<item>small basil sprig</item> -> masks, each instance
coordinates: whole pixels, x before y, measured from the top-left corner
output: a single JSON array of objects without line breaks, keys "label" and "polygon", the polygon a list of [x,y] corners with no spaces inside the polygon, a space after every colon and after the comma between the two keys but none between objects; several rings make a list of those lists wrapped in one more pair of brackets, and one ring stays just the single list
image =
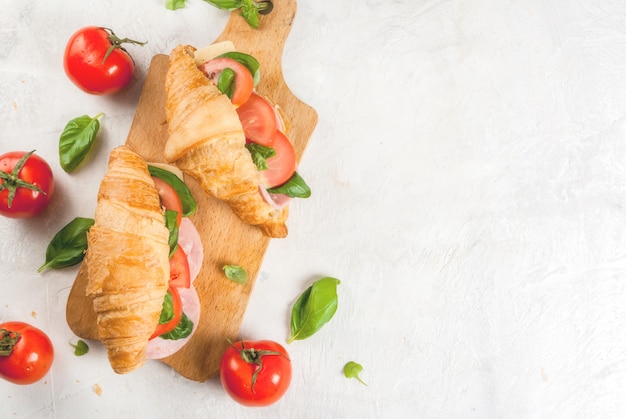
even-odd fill
[{"label": "small basil sprig", "polygon": [[148,167],[150,174],[163,180],[169,184],[177,193],[181,200],[183,213],[182,214],[183,217],[194,215],[197,208],[197,203],[187,185],[177,176],[173,173],[167,170],[154,166],[149,165]]},{"label": "small basil sprig", "polygon": [[248,275],[245,269],[238,265],[224,265],[223,270],[227,278],[237,283],[242,284],[246,283],[248,279]]},{"label": "small basil sprig", "polygon": [[250,142],[246,144],[246,148],[248,149],[251,154],[252,159],[256,166],[258,170],[267,170],[268,168],[266,160],[271,157],[276,155],[275,149],[273,148]]},{"label": "small basil sprig", "polygon": [[47,268],[62,268],[72,266],[77,264],[83,260],[85,252],[87,249],[87,232],[94,224],[94,220],[89,218],[76,217],[56,234],[48,245],[46,252],[46,262],[37,270],[40,272]]},{"label": "small basil sprig", "polygon": [[96,138],[100,125],[98,118],[104,114],[100,113],[93,117],[85,115],[70,120],[66,125],[60,137],[59,144],[59,150],[60,164],[67,173],[74,171],[84,160],[91,150]]},{"label": "small basil sprig", "polygon": [[230,58],[235,60],[244,65],[250,72],[253,76],[254,86],[256,86],[260,80],[260,64],[257,59],[252,56],[248,54],[236,51],[231,51],[220,55],[216,58]]},{"label": "small basil sprig", "polygon": [[366,386],[368,385],[361,379],[359,375],[363,369],[362,365],[353,361],[348,361],[344,366],[343,371],[345,378],[354,378],[362,384]]},{"label": "small basil sprig", "polygon": [[290,343],[296,340],[303,340],[313,335],[332,319],[337,309],[338,304],[337,287],[340,282],[337,278],[325,277],[314,282],[298,299],[292,308],[291,319],[291,334],[286,343]]},{"label": "small basil sprig", "polygon": [[[271,0],[262,0],[258,1],[250,0],[203,0],[206,2],[220,9],[230,11],[241,9],[240,14],[252,28],[258,28],[259,22],[259,15],[267,15],[273,10],[273,4]],[[166,0],[166,9],[173,10],[179,9],[185,7],[186,0]]]},{"label": "small basil sprig", "polygon": [[88,353],[89,351],[89,347],[85,341],[79,339],[75,345],[70,342],[70,346],[74,347],[74,355],[77,356],[82,356]]},{"label": "small basil sprig", "polygon": [[301,176],[295,171],[288,181],[283,184],[273,188],[269,188],[267,191],[270,193],[279,194],[284,194],[293,198],[307,198],[311,196],[311,191],[309,187]]}]

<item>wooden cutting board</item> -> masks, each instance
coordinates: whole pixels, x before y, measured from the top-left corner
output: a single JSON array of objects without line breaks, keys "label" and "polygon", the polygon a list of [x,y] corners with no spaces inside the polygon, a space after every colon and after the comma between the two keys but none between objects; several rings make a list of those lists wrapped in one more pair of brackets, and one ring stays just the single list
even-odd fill
[{"label": "wooden cutting board", "polygon": [[[206,195],[192,178],[186,177],[186,181],[198,203],[197,213],[190,217],[201,235],[205,255],[201,271],[195,282],[202,308],[200,321],[197,330],[187,345],[179,352],[162,360],[186,378],[202,382],[218,373],[221,355],[228,345],[227,338],[233,340],[237,338],[246,307],[269,241],[258,229],[242,223],[225,204]],[[259,28],[255,30],[250,28],[237,12],[232,13],[226,27],[216,41],[231,40],[240,51],[253,55],[261,63],[261,80],[256,90],[278,103],[287,122],[287,134],[294,145],[299,161],[317,122],[317,115],[314,109],[300,101],[286,85],[282,71],[282,51],[296,12],[296,0],[274,0],[274,9],[270,15],[261,16]],[[167,135],[164,82],[168,66],[168,55],[157,55],[152,59],[126,143],[148,161],[164,163],[163,150]],[[68,325],[77,336],[85,339],[98,340],[98,333],[91,299],[85,296],[87,278],[84,263],[80,268],[67,301],[66,314]],[[237,264],[243,266],[249,274],[248,283],[241,285],[227,279],[222,270],[224,264]]]}]

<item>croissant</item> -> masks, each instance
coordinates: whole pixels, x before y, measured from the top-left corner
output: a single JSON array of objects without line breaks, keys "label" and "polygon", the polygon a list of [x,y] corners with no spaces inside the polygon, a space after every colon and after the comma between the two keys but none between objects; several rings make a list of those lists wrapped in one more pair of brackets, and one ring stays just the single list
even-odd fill
[{"label": "croissant", "polygon": [[260,193],[261,183],[261,176],[248,151],[245,147],[246,139],[236,111],[227,96],[221,93],[218,89],[197,67],[194,61],[195,47],[178,45],[170,54],[168,71],[166,77],[166,113],[168,125],[168,137],[164,152],[165,158],[199,182],[206,193],[226,202],[237,216],[245,222],[260,227],[264,234],[271,237],[285,237],[287,233],[286,221],[288,214],[287,206],[281,209],[274,208],[264,200]]},{"label": "croissant", "polygon": [[169,271],[169,232],[165,224],[158,193],[151,178],[145,161],[125,145],[112,150],[109,160],[108,169],[100,185],[94,223],[88,233],[88,249],[85,256],[88,278],[86,295],[92,297],[94,311],[96,315],[99,338],[106,347],[109,362],[116,373],[125,373],[135,370],[144,364],[147,343],[158,324],[164,298],[168,289]]}]

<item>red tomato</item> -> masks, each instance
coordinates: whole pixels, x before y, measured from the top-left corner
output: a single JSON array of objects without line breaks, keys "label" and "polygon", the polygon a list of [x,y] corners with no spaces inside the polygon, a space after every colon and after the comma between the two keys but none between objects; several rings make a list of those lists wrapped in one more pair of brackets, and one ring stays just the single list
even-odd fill
[{"label": "red tomato", "polygon": [[54,357],[54,351],[52,343],[47,335],[39,329],[23,322],[7,322],[0,325],[0,377],[13,383],[22,385],[31,384],[40,380],[47,374],[51,367]]},{"label": "red tomato", "polygon": [[54,182],[52,170],[46,161],[32,152],[15,151],[0,155],[0,214],[12,218],[24,218],[33,217],[41,213],[48,205],[54,193]]},{"label": "red tomato", "polygon": [[152,339],[166,333],[168,333],[175,329],[180,322],[182,318],[183,313],[182,306],[182,300],[178,290],[176,287],[170,285],[168,290],[171,294],[172,300],[173,317],[168,322],[163,324],[159,323],[156,328],[150,339]]},{"label": "red tomato", "polygon": [[267,340],[259,341],[240,341],[231,345],[222,356],[220,367],[220,377],[222,385],[228,394],[239,403],[246,406],[265,406],[275,403],[285,394],[291,382],[292,370],[291,362],[285,348],[276,342]]},{"label": "red tomato", "polygon": [[168,210],[176,211],[178,213],[177,218],[177,225],[180,226],[183,211],[182,207],[182,203],[175,189],[168,183],[162,179],[155,176],[152,176],[156,188],[159,194],[161,201],[162,205]]},{"label": "red tomato", "polygon": [[210,60],[200,65],[199,68],[203,73],[217,85],[220,73],[226,68],[229,68],[235,72],[234,92],[231,98],[231,102],[235,107],[239,107],[247,101],[253,91],[254,85],[253,75],[247,67],[234,59],[225,57],[219,57]]},{"label": "red tomato", "polygon": [[247,101],[241,106],[237,110],[246,138],[250,141],[265,146],[272,146],[277,128],[277,123],[275,111],[272,105],[265,99],[256,93],[252,93]]},{"label": "red tomato", "polygon": [[74,84],[87,93],[101,95],[112,94],[126,87],[133,77],[135,66],[132,58],[122,46],[123,43],[131,43],[141,45],[146,44],[125,38],[120,40],[110,29],[99,27],[89,26],[80,29],[71,36],[67,44],[64,55],[64,68],[67,75]]},{"label": "red tomato", "polygon": [[281,131],[277,131],[272,146],[276,152],[275,156],[271,157],[266,160],[268,169],[261,171],[262,176],[263,176],[268,187],[275,187],[283,184],[291,177],[296,169],[296,155],[294,147],[286,136]]},{"label": "red tomato", "polygon": [[191,284],[191,279],[188,259],[182,247],[179,245],[170,260],[170,276],[169,285],[172,287],[185,288],[189,288]]}]

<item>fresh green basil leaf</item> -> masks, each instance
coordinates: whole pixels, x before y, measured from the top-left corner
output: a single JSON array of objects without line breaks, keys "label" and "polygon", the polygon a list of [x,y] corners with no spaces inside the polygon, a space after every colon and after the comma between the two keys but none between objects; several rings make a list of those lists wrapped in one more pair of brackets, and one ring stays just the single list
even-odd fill
[{"label": "fresh green basil leaf", "polygon": [[268,192],[276,194],[284,194],[291,197],[296,198],[307,198],[311,196],[311,191],[309,187],[301,176],[295,171],[294,173],[288,181],[281,185],[273,188],[269,188]]},{"label": "fresh green basil leaf", "polygon": [[178,244],[179,228],[177,224],[177,218],[178,212],[171,210],[165,210],[165,224],[169,231],[169,238],[168,243],[170,247],[170,251],[169,256],[171,258],[175,252],[177,248]]},{"label": "fresh green basil leaf", "polygon": [[337,309],[338,304],[337,287],[340,282],[337,278],[325,277],[314,282],[298,299],[292,308],[291,319],[291,334],[286,343],[290,343],[296,340],[303,340],[313,335],[332,319]]},{"label": "fresh green basil leaf", "polygon": [[241,9],[240,14],[245,20],[251,28],[256,29],[259,25],[259,17],[258,8],[256,2],[252,0],[242,0],[242,5]]},{"label": "fresh green basil leaf", "polygon": [[266,160],[271,157],[276,155],[275,149],[270,147],[265,146],[250,142],[246,144],[246,148],[248,149],[251,154],[252,159],[256,166],[258,170],[267,170],[268,168]]},{"label": "fresh green basil leaf", "polygon": [[150,174],[163,180],[173,187],[177,193],[181,201],[183,211],[182,216],[187,217],[195,214],[197,207],[197,203],[186,184],[177,176],[173,173],[167,170],[157,167],[148,165],[148,167]]},{"label": "fresh green basil leaf", "polygon": [[238,265],[224,265],[223,268],[226,277],[231,280],[237,283],[242,284],[246,283],[248,279],[248,275],[245,269]]},{"label": "fresh green basil leaf", "polygon": [[166,8],[170,10],[175,10],[180,9],[185,7],[186,0],[166,0]]},{"label": "fresh green basil leaf", "polygon": [[95,141],[100,125],[98,118],[103,115],[103,112],[93,117],[85,115],[70,120],[66,125],[60,137],[59,144],[59,151],[60,163],[64,171],[69,173],[76,169],[84,160],[89,153]]},{"label": "fresh green basil leaf", "polygon": [[174,316],[172,296],[169,290],[168,290],[164,298],[159,320],[159,324],[165,324],[169,322]]},{"label": "fresh green basil leaf", "polygon": [[228,58],[233,59],[244,65],[249,70],[253,77],[254,81],[254,86],[256,86],[260,80],[260,63],[252,56],[248,54],[236,51],[230,51],[232,52],[227,52],[219,56],[220,57]]},{"label": "fresh green basil leaf", "polygon": [[167,333],[160,335],[160,338],[170,340],[176,340],[185,338],[189,336],[193,330],[194,324],[188,317],[184,312],[181,320],[175,329]]},{"label": "fresh green basil leaf", "polygon": [[224,68],[220,73],[218,79],[217,85],[218,89],[230,99],[232,99],[235,89],[235,72],[230,68]]},{"label": "fresh green basil leaf", "polygon": [[74,355],[77,356],[82,356],[89,352],[89,347],[85,341],[79,339],[76,345],[70,343],[70,345],[74,347]]},{"label": "fresh green basil leaf", "polygon": [[206,2],[220,9],[224,10],[228,10],[230,11],[235,10],[241,7],[242,5],[242,0],[203,0]]},{"label": "fresh green basil leaf", "polygon": [[38,269],[38,273],[48,268],[53,268],[57,269],[72,266],[81,262],[87,249],[87,232],[94,224],[94,220],[89,218],[76,217],[59,231],[53,238],[47,247],[45,263]]},{"label": "fresh green basil leaf", "polygon": [[362,365],[359,364],[353,361],[349,361],[349,362],[345,364],[343,371],[345,377],[348,378],[353,378],[357,379],[360,383],[366,386],[368,385],[361,379],[359,375],[362,371],[363,369]]}]

